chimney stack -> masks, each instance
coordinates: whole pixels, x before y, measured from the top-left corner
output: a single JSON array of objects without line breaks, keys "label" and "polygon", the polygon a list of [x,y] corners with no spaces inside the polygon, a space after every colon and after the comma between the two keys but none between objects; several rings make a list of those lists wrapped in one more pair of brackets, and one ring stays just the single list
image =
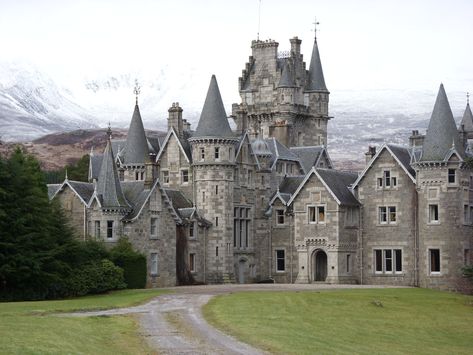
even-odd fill
[{"label": "chimney stack", "polygon": [[168,121],[168,130],[172,128],[173,126],[175,130],[179,137],[183,137],[183,122],[182,115],[183,109],[180,107],[178,102],[172,103],[172,106],[168,109],[169,114]]},{"label": "chimney stack", "polygon": [[369,146],[368,149],[369,150],[365,153],[366,165],[368,165],[371,160],[376,154],[376,147],[374,146]]}]

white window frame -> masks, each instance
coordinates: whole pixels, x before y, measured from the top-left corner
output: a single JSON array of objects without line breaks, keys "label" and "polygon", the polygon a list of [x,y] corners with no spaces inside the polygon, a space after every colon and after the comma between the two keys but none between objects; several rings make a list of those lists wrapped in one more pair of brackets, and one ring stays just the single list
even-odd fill
[{"label": "white window frame", "polygon": [[[441,263],[441,249],[439,248],[431,247],[433,248],[428,248],[428,252],[427,254],[428,260],[429,274],[432,275],[440,275],[442,270]],[[432,254],[431,254],[433,250],[438,250],[438,258],[439,256],[438,265],[438,270],[440,271],[432,271]]]},{"label": "white window frame", "polygon": [[[378,224],[383,226],[390,225],[396,225],[398,222],[398,214],[397,205],[385,205],[383,206],[378,206]],[[385,221],[381,220],[383,215],[385,215],[386,220]],[[391,220],[392,215],[394,212],[394,221]],[[384,213],[383,211],[384,208]]]},{"label": "white window frame", "polygon": [[[316,205],[307,205],[307,218],[308,224],[325,224],[326,222],[327,215],[326,210],[326,205],[324,204],[320,204]],[[323,209],[323,213],[324,219],[320,221],[320,210]],[[309,212],[313,209],[314,211],[314,217],[313,221],[310,217],[311,217],[311,212]]]},{"label": "white window frame", "polygon": [[[286,272],[286,256],[285,249],[275,249],[275,260],[276,266],[275,264],[275,269],[277,273],[281,273]],[[284,268],[282,269],[279,268],[279,261],[282,260],[283,262]],[[282,252],[282,256],[281,258],[278,254],[278,252]]]},{"label": "white window frame", "polygon": [[[393,248],[373,248],[373,268],[374,274],[379,275],[399,275],[404,273],[403,269],[404,265],[403,260],[403,249],[401,248],[391,247]],[[381,270],[377,270],[377,252],[381,252]],[[398,265],[397,261],[397,257],[398,251],[400,254],[400,263],[401,265],[400,270],[397,270]],[[391,270],[386,270],[386,261],[389,259],[391,262]],[[391,256],[389,258],[386,256],[387,252],[390,252]]]},{"label": "white window frame", "polygon": [[[158,221],[159,221],[157,216],[152,216],[150,219],[150,239],[158,239]],[[154,228],[154,232],[153,234],[153,230]]]},{"label": "white window frame", "polygon": [[[107,227],[106,240],[113,240],[115,236],[114,233],[114,221],[112,220],[107,220]],[[111,236],[108,235],[110,235],[109,233],[111,230]],[[111,226],[110,224],[111,222]]]},{"label": "white window frame", "polygon": [[[430,224],[435,225],[440,224],[440,214],[439,207],[438,203],[429,203],[428,206],[427,212],[427,216],[428,224]],[[437,219],[432,219],[433,216],[432,215],[431,211],[434,206],[436,206],[437,214]]]},{"label": "white window frame", "polygon": [[[281,226],[285,225],[285,213],[284,209],[276,209],[276,225]],[[280,217],[282,217],[282,223],[280,223]]]},{"label": "white window frame", "polygon": [[[448,185],[457,185],[457,169],[452,168],[448,168],[447,171],[447,181]],[[453,182],[450,182],[450,177],[453,177]],[[451,173],[453,170],[453,176]]]},{"label": "white window frame", "polygon": [[155,276],[159,275],[159,267],[158,260],[159,262],[159,257],[157,252],[154,252],[150,253],[150,275]]},{"label": "white window frame", "polygon": [[[189,176],[189,169],[181,169],[180,171],[181,183],[182,185],[186,185],[189,184],[190,177]],[[187,172],[187,181],[184,181],[184,172]]]},{"label": "white window frame", "polygon": [[165,169],[167,170],[163,170],[161,171],[162,173],[162,180],[163,184],[169,184],[170,179],[169,176],[169,170]]}]

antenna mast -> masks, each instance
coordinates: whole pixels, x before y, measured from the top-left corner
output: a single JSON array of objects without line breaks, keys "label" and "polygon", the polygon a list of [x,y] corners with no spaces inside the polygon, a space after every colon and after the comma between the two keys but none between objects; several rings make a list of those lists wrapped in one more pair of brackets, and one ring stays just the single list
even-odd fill
[{"label": "antenna mast", "polygon": [[259,0],[258,17],[258,25],[257,40],[259,40],[260,29],[261,17],[261,0]]}]

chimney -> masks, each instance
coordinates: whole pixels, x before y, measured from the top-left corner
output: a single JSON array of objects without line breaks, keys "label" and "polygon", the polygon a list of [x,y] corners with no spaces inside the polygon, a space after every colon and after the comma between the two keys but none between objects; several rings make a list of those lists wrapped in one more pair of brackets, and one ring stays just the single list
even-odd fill
[{"label": "chimney", "polygon": [[172,103],[172,106],[168,109],[169,114],[168,121],[168,130],[172,128],[173,126],[175,130],[179,137],[182,137],[183,133],[183,126],[182,113],[183,111],[178,102]]},{"label": "chimney", "polygon": [[183,119],[183,130],[185,131],[189,131],[191,130],[191,126],[190,122],[189,122],[185,119]]},{"label": "chimney", "polygon": [[290,38],[291,48],[291,53],[294,53],[295,57],[296,56],[300,55],[300,52],[301,40],[296,36],[291,39]]},{"label": "chimney", "polygon": [[425,136],[420,134],[418,130],[414,130],[413,129],[412,134],[409,138],[409,145],[412,147],[422,146]]},{"label": "chimney", "polygon": [[369,146],[368,149],[369,150],[365,153],[366,165],[368,165],[371,160],[376,154],[376,147],[374,146]]},{"label": "chimney", "polygon": [[149,161],[145,163],[145,179],[144,184],[145,188],[151,188],[156,178],[156,164],[153,162]]}]

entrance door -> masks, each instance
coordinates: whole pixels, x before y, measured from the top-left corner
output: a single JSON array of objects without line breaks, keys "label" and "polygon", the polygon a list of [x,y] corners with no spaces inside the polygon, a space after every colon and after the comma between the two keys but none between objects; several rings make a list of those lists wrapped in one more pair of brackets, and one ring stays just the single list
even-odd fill
[{"label": "entrance door", "polygon": [[319,250],[314,253],[315,261],[314,280],[317,281],[325,281],[327,277],[327,255],[324,251],[320,250]]},{"label": "entrance door", "polygon": [[244,284],[245,282],[245,275],[246,261],[244,260],[240,260],[239,263],[239,282],[240,284]]}]

